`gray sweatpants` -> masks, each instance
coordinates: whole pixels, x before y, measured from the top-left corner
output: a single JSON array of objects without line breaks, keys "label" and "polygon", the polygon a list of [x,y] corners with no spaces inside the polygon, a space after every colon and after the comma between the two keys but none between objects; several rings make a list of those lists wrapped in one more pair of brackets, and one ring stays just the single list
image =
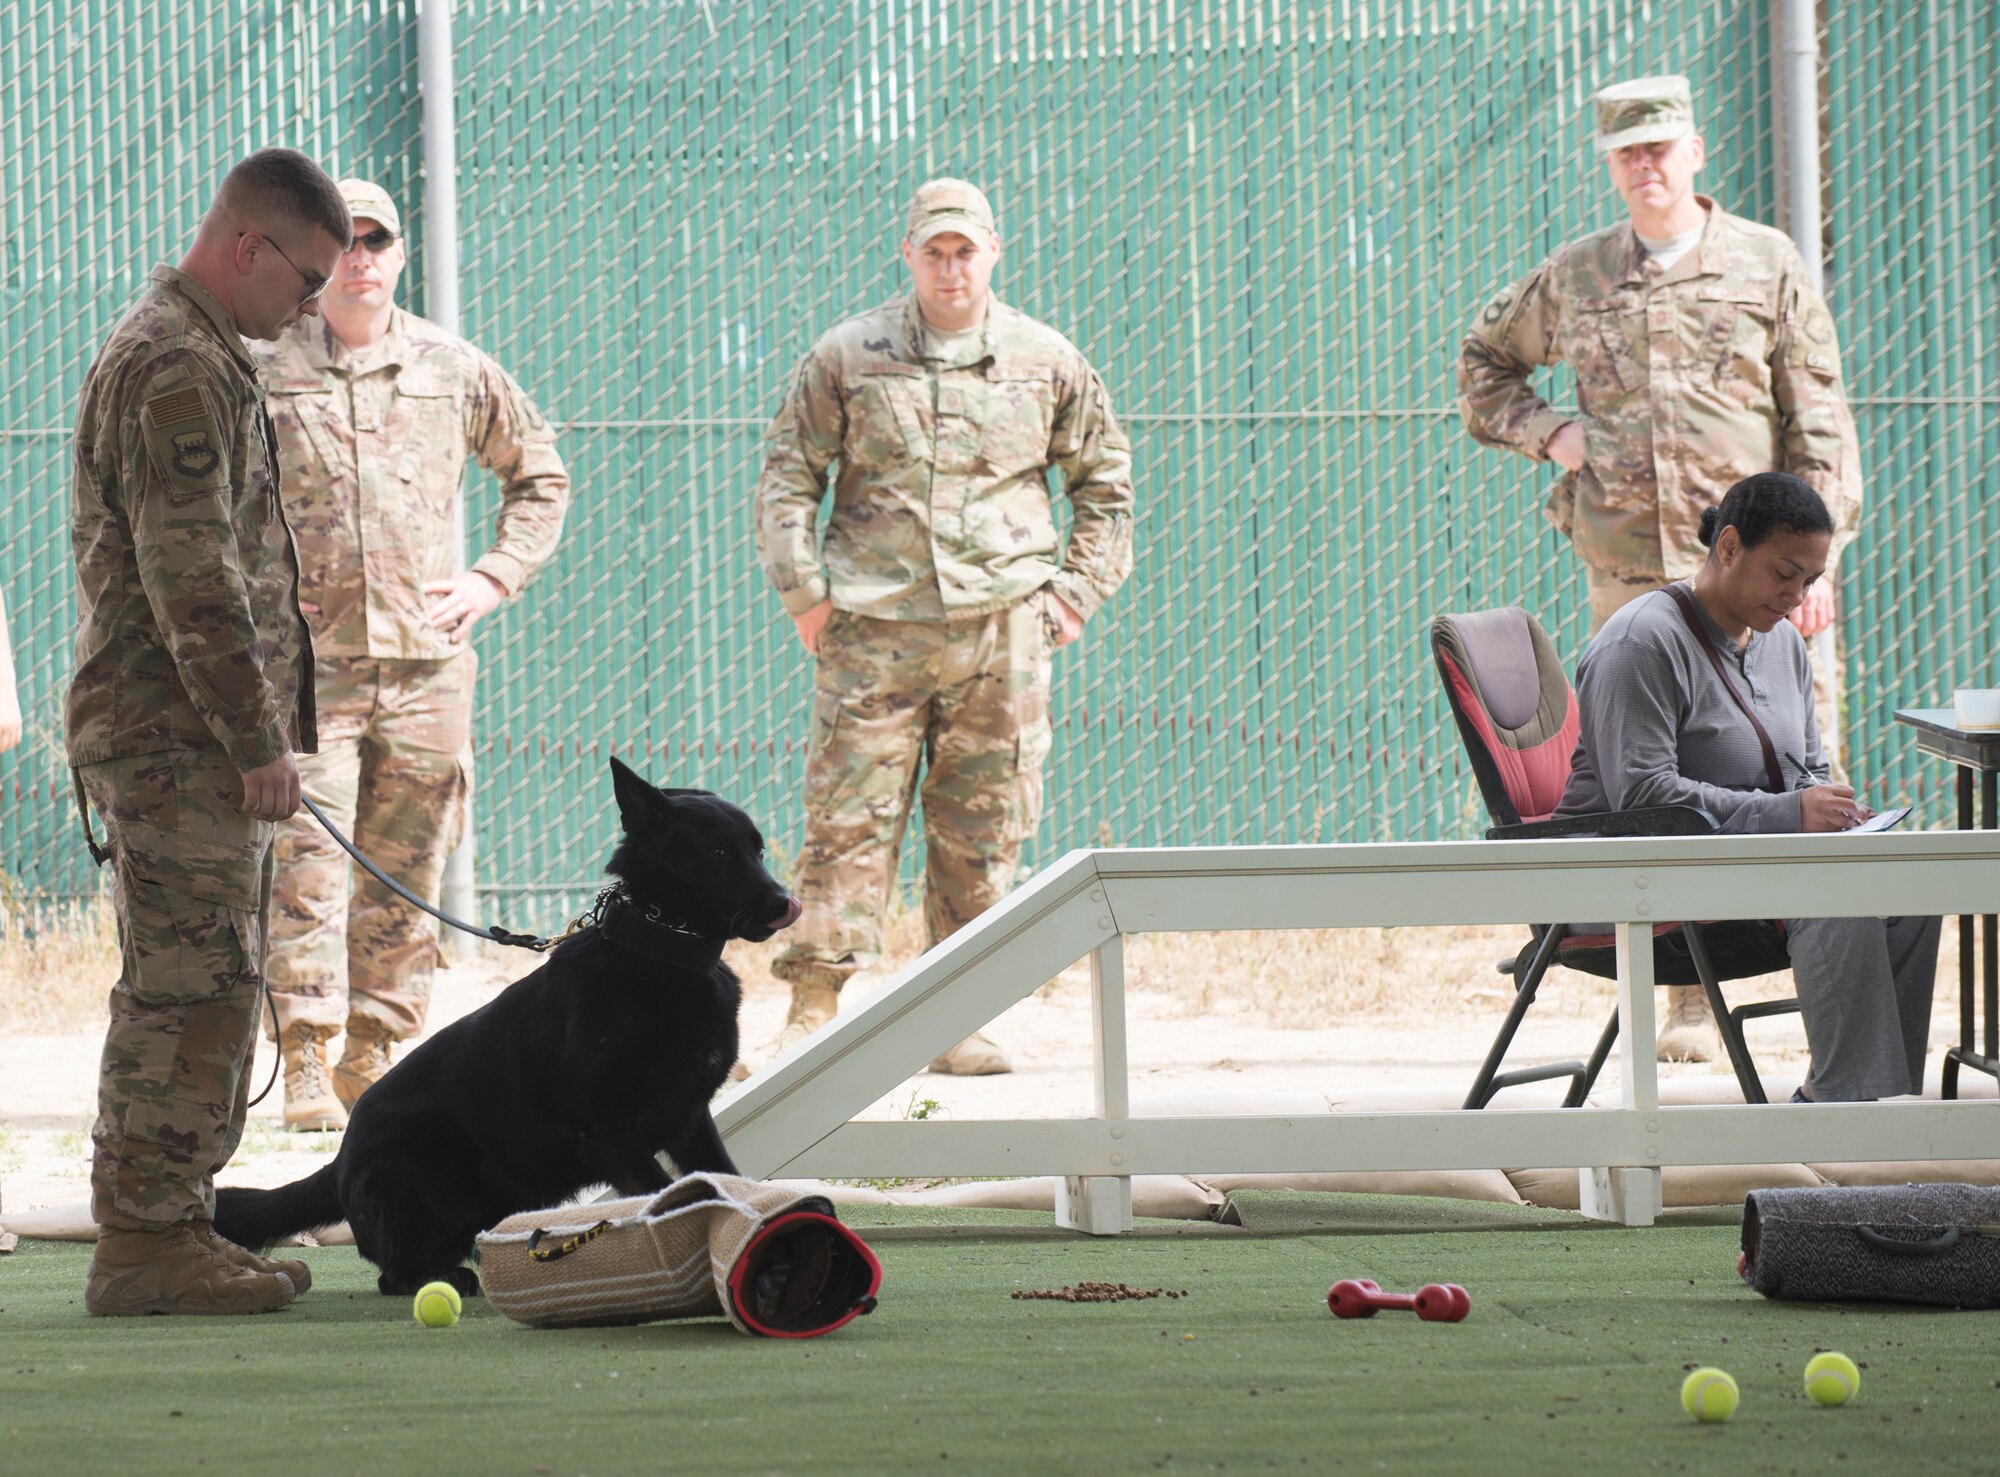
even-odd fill
[{"label": "gray sweatpants", "polygon": [[1860,1101],[1921,1092],[1941,926],[1939,917],[1785,919],[1789,952],[1812,1062],[1806,1089],[1815,1101]]}]

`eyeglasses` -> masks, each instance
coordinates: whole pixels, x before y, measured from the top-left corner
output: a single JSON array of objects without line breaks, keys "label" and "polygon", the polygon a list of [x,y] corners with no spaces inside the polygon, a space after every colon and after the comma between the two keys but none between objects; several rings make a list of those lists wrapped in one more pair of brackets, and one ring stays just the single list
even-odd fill
[{"label": "eyeglasses", "polygon": [[239,234],[239,240],[244,235],[255,235],[271,247],[301,279],[307,290],[300,300],[301,306],[314,300],[326,290],[330,279],[310,274],[299,268],[273,239],[262,233],[244,232]]},{"label": "eyeglasses", "polygon": [[380,254],[396,242],[398,235],[386,227],[379,227],[363,236],[355,237],[350,250],[365,250],[372,255]]}]

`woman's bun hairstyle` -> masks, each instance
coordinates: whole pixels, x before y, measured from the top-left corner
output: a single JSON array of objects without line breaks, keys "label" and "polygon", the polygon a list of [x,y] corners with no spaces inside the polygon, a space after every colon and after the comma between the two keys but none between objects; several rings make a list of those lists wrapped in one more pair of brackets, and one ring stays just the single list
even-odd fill
[{"label": "woman's bun hairstyle", "polygon": [[1719,505],[1703,510],[1699,526],[1699,539],[1712,550],[1722,527],[1737,527],[1744,548],[1756,547],[1781,529],[1804,534],[1834,534],[1833,520],[1821,497],[1811,486],[1792,474],[1781,472],[1761,472],[1745,478],[1731,487]]}]

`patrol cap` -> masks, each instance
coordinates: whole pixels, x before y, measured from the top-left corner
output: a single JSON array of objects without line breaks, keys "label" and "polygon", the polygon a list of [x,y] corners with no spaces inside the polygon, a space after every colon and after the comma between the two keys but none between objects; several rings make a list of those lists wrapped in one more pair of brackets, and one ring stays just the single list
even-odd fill
[{"label": "patrol cap", "polygon": [[1608,86],[1598,91],[1591,99],[1595,114],[1595,144],[1598,154],[1606,154],[1630,145],[1681,139],[1695,132],[1690,84],[1686,76],[1674,74],[1641,78]]},{"label": "patrol cap", "polygon": [[919,186],[912,197],[906,217],[906,238],[913,247],[941,233],[956,232],[974,240],[996,241],[997,230],[991,205],[983,192],[969,182],[954,178],[944,177],[930,180]]},{"label": "patrol cap", "polygon": [[402,235],[399,215],[395,205],[386,191],[378,185],[356,178],[339,180],[338,189],[352,216],[372,218],[398,236]]}]

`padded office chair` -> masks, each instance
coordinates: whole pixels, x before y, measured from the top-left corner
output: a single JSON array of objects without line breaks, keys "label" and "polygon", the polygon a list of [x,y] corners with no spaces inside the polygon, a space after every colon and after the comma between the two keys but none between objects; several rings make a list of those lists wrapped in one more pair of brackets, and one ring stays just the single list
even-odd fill
[{"label": "padded office chair", "polygon": [[[1479,612],[1438,616],[1432,624],[1432,650],[1459,730],[1492,821],[1488,839],[1705,834],[1716,829],[1710,816],[1691,806],[1666,806],[1553,820],[1568,777],[1580,727],[1575,696],[1550,640],[1532,616],[1516,606]],[[1796,998],[1728,1007],[1720,983],[1790,968],[1782,924],[1770,920],[1658,923],[1653,929],[1656,985],[1702,985],[1746,1103],[1768,1101],[1742,1033],[1742,1021],[1799,1010]],[[1590,1058],[1502,1072],[1504,1058],[1552,963],[1604,978],[1616,979],[1615,933],[1577,934],[1571,924],[1538,925],[1517,957],[1498,966],[1515,981],[1516,996],[1464,1104],[1479,1109],[1506,1087],[1564,1076],[1572,1080],[1563,1106],[1582,1105],[1617,1040],[1618,1018],[1615,1008]]]}]

